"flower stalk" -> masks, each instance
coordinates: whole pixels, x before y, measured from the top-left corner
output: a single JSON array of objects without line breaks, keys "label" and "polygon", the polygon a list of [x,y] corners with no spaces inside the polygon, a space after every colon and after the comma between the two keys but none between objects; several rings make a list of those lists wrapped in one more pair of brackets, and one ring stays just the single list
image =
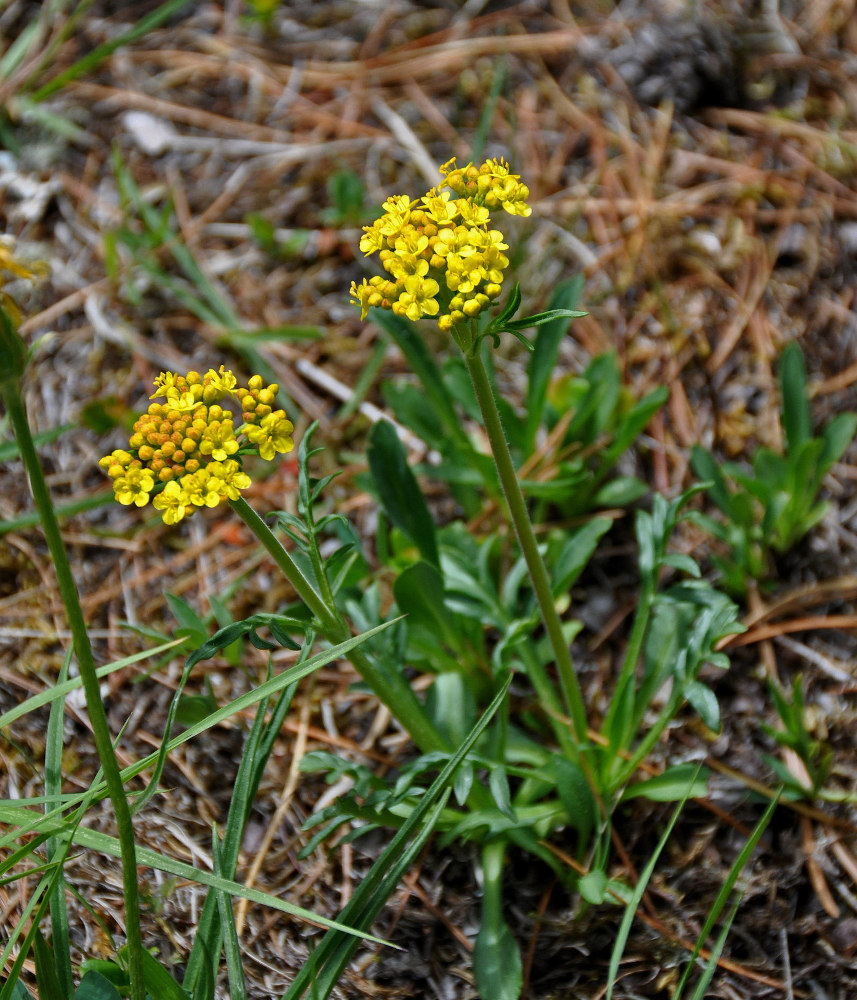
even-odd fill
[{"label": "flower stalk", "polygon": [[[354,649],[349,655],[350,660],[370,689],[408,731],[423,752],[450,752],[450,746],[432,723],[407,681],[398,671],[385,669],[360,649]],[[328,605],[262,518],[241,496],[228,502],[261,543],[316,619],[323,635],[331,643],[340,643],[351,637],[351,631],[333,604]]]},{"label": "flower stalk", "polygon": [[[585,706],[567,642],[563,632],[561,620],[556,608],[547,572],[540,553],[502,425],[493,390],[479,348],[471,352],[464,352],[465,362],[473,384],[512,523],[528,568],[530,577],[554,656],[564,700],[571,719],[576,737],[580,745],[587,743],[587,723]],[[550,683],[544,678],[544,684]]]},{"label": "flower stalk", "polygon": [[[16,373],[0,381],[0,390],[28,476],[33,497],[38,511],[68,619],[96,747],[116,819],[121,856],[131,1000],[145,1000],[146,993],[143,976],[142,941],[134,832],[129,805],[117,762],[104,706],[102,702],[93,654],[78,594],[47,486],[32,436]],[[9,322],[4,313],[0,319],[6,326]],[[11,329],[10,323],[4,332],[8,335]]]}]

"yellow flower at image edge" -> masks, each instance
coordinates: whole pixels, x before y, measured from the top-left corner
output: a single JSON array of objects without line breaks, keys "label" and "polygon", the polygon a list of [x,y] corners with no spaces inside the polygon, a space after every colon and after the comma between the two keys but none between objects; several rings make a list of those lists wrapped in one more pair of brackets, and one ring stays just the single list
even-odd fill
[{"label": "yellow flower at image edge", "polygon": [[4,272],[10,273],[16,277],[31,280],[35,279],[46,274],[48,269],[47,265],[39,261],[26,264],[14,256],[12,246],[0,238],[0,289],[9,281],[4,278]]}]

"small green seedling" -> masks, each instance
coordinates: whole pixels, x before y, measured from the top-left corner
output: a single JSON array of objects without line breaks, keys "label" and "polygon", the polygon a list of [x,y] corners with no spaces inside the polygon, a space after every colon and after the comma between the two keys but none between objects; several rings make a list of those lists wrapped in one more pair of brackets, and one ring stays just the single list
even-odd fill
[{"label": "small green seedling", "polygon": [[857,413],[839,414],[814,438],[803,354],[796,343],[791,343],[783,353],[780,374],[785,452],[781,454],[761,446],[753,458],[752,469],[730,462],[719,464],[710,452],[698,446],[693,449],[692,466],[699,478],[711,482],[706,491],[724,516],[722,520],[697,512],[693,520],[726,545],[726,552],[713,557],[721,573],[724,588],[736,595],[746,594],[750,580],[764,581],[770,574],[772,552],[785,553],[823,519],[830,503],[817,499],[824,477],[842,456],[857,431]]}]

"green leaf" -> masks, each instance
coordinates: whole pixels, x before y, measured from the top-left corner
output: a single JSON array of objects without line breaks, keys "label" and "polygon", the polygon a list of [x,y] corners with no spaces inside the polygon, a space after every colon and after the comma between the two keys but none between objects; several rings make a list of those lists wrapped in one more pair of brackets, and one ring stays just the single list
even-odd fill
[{"label": "green leaf", "polygon": [[716,696],[707,686],[698,681],[694,680],[684,685],[683,692],[688,701],[697,712],[707,727],[716,733],[720,731],[720,711]]},{"label": "green leaf", "polygon": [[55,965],[53,953],[50,947],[45,940],[40,930],[36,928],[33,944],[34,948],[36,979],[40,997],[62,1000],[68,996],[60,982]]},{"label": "green leaf", "polygon": [[299,650],[301,646],[293,641],[285,630],[287,627],[296,632],[305,634],[307,629],[306,623],[286,616],[268,613],[259,613],[241,621],[232,623],[220,629],[188,657],[186,664],[188,670],[201,661],[209,658],[229,646],[239,637],[247,636],[253,645],[261,649],[274,649],[277,645],[264,639],[258,635],[257,628],[268,627],[281,646],[288,649]]},{"label": "green leaf", "polygon": [[578,888],[583,899],[587,902],[594,905],[600,905],[604,901],[607,888],[607,878],[605,872],[599,869],[591,871],[581,878],[578,883]]},{"label": "green leaf", "polygon": [[370,432],[367,456],[375,488],[385,511],[394,525],[404,531],[418,547],[424,559],[435,566],[440,564],[434,523],[425,499],[407,462],[407,456],[395,430],[389,422],[385,420],[376,423]]},{"label": "green leaf", "polygon": [[[142,954],[143,978],[147,992],[151,997],[160,1000],[188,1000],[188,995],[174,978],[148,950],[143,949]],[[129,958],[127,945],[117,952],[117,960],[123,968],[128,968]]]},{"label": "green leaf", "polygon": [[390,335],[405,356],[410,369],[417,377],[440,422],[455,439],[463,445],[469,446],[469,440],[461,425],[456,408],[444,383],[441,373],[424,340],[409,321],[396,316],[389,311],[379,308],[372,308],[369,314],[372,320]]},{"label": "green leaf", "polygon": [[701,572],[700,567],[692,557],[685,553],[667,553],[662,560],[662,565],[671,567],[680,570],[694,578],[701,578]]},{"label": "green leaf", "polygon": [[74,996],[74,1000],[122,1000],[121,995],[112,982],[96,971],[88,971],[83,977]]},{"label": "green leaf", "polygon": [[557,558],[553,573],[554,581],[552,589],[555,598],[567,593],[588,563],[600,540],[613,524],[611,518],[594,518],[574,533],[565,543]]},{"label": "green leaf", "polygon": [[417,624],[425,628],[443,640],[455,650],[459,647],[460,641],[451,624],[451,615],[444,602],[444,583],[439,571],[434,565],[420,561],[404,570],[395,581],[393,591],[397,606],[402,613],[408,615],[409,623]]},{"label": "green leaf", "polygon": [[[538,428],[545,422],[545,406],[548,385],[556,364],[560,345],[568,330],[569,323],[562,317],[541,326],[534,342],[533,353],[528,366],[528,382],[526,399],[525,450],[528,455],[532,450]],[[555,288],[549,303],[549,308],[573,309],[578,302],[584,283],[584,276],[581,274],[562,282]]]},{"label": "green leaf", "polygon": [[483,908],[483,922],[477,937],[473,953],[473,967],[476,984],[482,1000],[519,1000],[523,979],[522,964],[518,945],[498,908],[492,919],[487,919]]},{"label": "green leaf", "polygon": [[620,476],[608,482],[597,491],[592,500],[593,507],[624,507],[640,499],[648,493],[649,487],[645,482],[635,476]]},{"label": "green leaf", "polygon": [[188,727],[204,719],[218,708],[218,701],[213,695],[209,694],[188,695],[182,694],[179,699],[177,708],[175,713],[174,720],[179,726]]},{"label": "green leaf", "polygon": [[824,443],[823,452],[819,457],[819,470],[822,476],[829,470],[831,466],[841,458],[857,432],[857,414],[851,413],[838,414],[820,433]]},{"label": "green leaf", "polygon": [[709,481],[707,490],[712,500],[721,511],[733,521],[737,520],[731,493],[720,466],[715,460],[711,453],[698,445],[694,445],[691,452],[691,463],[693,470],[700,480]]},{"label": "green leaf", "polygon": [[187,602],[177,595],[169,591],[165,591],[164,596],[181,630],[179,634],[183,634],[197,643],[205,642],[208,636],[208,630],[203,620]]},{"label": "green leaf", "polygon": [[812,422],[806,387],[806,371],[802,352],[796,341],[791,341],[782,353],[780,373],[782,400],[782,418],[786,441],[786,450],[790,452],[800,447],[812,437]]},{"label": "green leaf", "polygon": [[710,772],[691,762],[668,767],[660,774],[629,786],[623,794],[623,800],[639,797],[658,802],[678,801],[684,798],[704,798],[708,793],[707,784]]},{"label": "green leaf", "polygon": [[519,319],[508,321],[505,325],[505,331],[514,335],[526,329],[543,325],[559,319],[572,319],[584,317],[589,314],[585,311],[561,309],[553,309]]},{"label": "green leaf", "polygon": [[598,808],[591,789],[581,766],[565,757],[556,754],[551,757],[551,764],[555,777],[557,793],[561,803],[568,813],[570,821],[578,831],[580,843],[587,844],[592,830],[598,818]]}]

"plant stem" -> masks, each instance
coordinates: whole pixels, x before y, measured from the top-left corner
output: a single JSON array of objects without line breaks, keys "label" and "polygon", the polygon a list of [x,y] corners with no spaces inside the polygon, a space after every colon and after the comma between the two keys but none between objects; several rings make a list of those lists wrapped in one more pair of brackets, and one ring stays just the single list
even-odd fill
[{"label": "plant stem", "polygon": [[511,519],[527,565],[542,617],[553,651],[564,699],[572,721],[576,737],[581,745],[587,743],[587,728],[586,713],[582,695],[554,600],[548,576],[537,543],[500,418],[493,390],[478,346],[473,352],[464,352],[465,361],[474,387]]},{"label": "plant stem", "polygon": [[[423,752],[450,751],[449,744],[432,723],[408,682],[400,672],[377,663],[361,649],[353,649],[349,655],[350,661],[371,690],[405,728]],[[331,642],[338,643],[351,638],[351,632],[335,607],[326,603],[265,522],[242,497],[229,503],[272,557],[280,569],[318,621],[321,633]]]},{"label": "plant stem", "polygon": [[115,815],[121,854],[127,947],[132,1000],[145,1000],[142,960],[142,944],[134,831],[128,802],[115,754],[101,694],[92,650],[76,586],[30,429],[24,404],[17,379],[12,378],[0,383],[0,388],[29,479],[32,493],[40,518],[68,619],[96,747]]}]

